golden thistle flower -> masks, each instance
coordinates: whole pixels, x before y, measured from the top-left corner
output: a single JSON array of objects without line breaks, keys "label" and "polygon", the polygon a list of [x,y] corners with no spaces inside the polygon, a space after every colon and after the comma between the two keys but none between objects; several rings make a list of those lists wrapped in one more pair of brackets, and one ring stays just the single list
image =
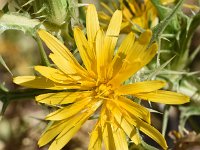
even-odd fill
[{"label": "golden thistle flower", "polygon": [[[150,0],[139,1],[133,0],[119,0],[120,5],[119,7],[122,11],[123,16],[123,20],[121,28],[123,32],[129,32],[132,27],[134,27],[134,25],[136,25],[144,29],[148,29],[154,26],[158,23],[158,20],[156,8],[154,7]],[[109,12],[107,13],[106,13],[102,11],[99,12],[99,16],[103,24],[104,21],[106,23],[103,25],[108,26],[106,25],[109,20],[110,20],[111,16],[114,12],[111,8],[108,7],[105,3],[101,2],[102,6]],[[113,3],[114,8],[117,9],[118,7]],[[133,28],[136,29],[138,28]]]},{"label": "golden thistle flower", "polygon": [[[111,150],[128,150],[126,135],[136,144],[141,143],[140,138],[137,133],[136,128],[143,132],[154,140],[165,149],[168,147],[163,136],[155,128],[151,126],[150,112],[144,107],[132,101],[126,95],[131,95],[141,99],[156,102],[167,104],[182,104],[190,101],[187,96],[173,92],[161,90],[158,90],[165,86],[165,82],[156,80],[133,83],[134,84],[123,85],[123,82],[129,78],[141,68],[151,61],[157,51],[157,44],[155,43],[149,46],[149,42],[152,34],[150,30],[145,31],[137,40],[133,33],[129,33],[118,48],[116,55],[114,53],[120,30],[122,19],[122,13],[118,10],[114,13],[112,17],[106,33],[100,29],[97,13],[94,5],[88,5],[86,20],[87,40],[82,30],[77,27],[74,28],[74,35],[77,46],[84,64],[84,67],[81,66],[66,47],[57,39],[45,31],[39,30],[39,35],[53,53],[49,56],[59,69],[42,66],[35,66],[35,70],[39,72],[42,76],[24,76],[14,78],[14,82],[23,86],[34,88],[60,90],[60,92],[54,93],[43,94],[36,97],[36,101],[49,105],[58,107],[58,110],[46,116],[46,120],[50,120],[54,122],[42,135],[38,143],[41,146],[45,145],[51,141],[53,141],[48,150],[62,149],[87,120],[93,115],[98,108],[100,109],[99,117],[93,130],[90,135],[89,150],[101,150],[102,141],[104,141],[106,149]],[[72,89],[77,91],[70,91],[66,89]]]},{"label": "golden thistle flower", "polygon": [[124,24],[123,28],[130,27],[134,24],[136,24],[144,29],[148,29],[156,25],[158,22],[157,12],[155,7],[153,5],[150,0],[139,1],[133,0],[121,0],[121,9],[124,17],[123,26]]},{"label": "golden thistle flower", "polygon": [[[157,25],[159,20],[158,21],[158,16],[157,11],[153,4],[152,4],[151,0],[118,0],[119,2],[119,6],[117,6],[115,2],[112,3],[115,10],[116,9],[121,9],[122,11],[123,16],[123,20],[122,24],[121,29],[123,32],[130,32],[131,28],[138,30],[138,26],[139,27],[143,29],[149,29]],[[114,11],[103,2],[101,2],[101,5],[107,10],[107,14],[103,11],[98,12],[102,25],[105,29],[107,26],[107,22],[110,20],[111,16],[114,12]],[[164,5],[167,5],[172,3],[176,0],[160,0],[160,3]]]}]

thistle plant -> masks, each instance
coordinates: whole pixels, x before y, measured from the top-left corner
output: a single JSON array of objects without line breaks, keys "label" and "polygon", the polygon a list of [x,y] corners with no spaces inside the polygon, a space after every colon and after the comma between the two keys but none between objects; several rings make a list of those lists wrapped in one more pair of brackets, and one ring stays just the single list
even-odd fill
[{"label": "thistle plant", "polygon": [[[102,144],[107,150],[122,149],[167,149],[172,147],[166,137],[168,133],[172,133],[171,129],[167,129],[171,117],[170,108],[174,107],[180,112],[176,134],[183,138],[187,130],[186,125],[190,126],[190,130],[199,133],[198,122],[189,116],[195,115],[199,117],[200,113],[199,108],[199,70],[191,71],[191,66],[200,50],[200,45],[191,52],[192,39],[200,23],[199,3],[191,5],[181,1],[169,0],[134,1],[122,0],[100,1],[97,6],[88,2],[67,0],[49,1],[34,0],[12,1],[4,0],[0,6],[0,31],[2,35],[11,30],[18,30],[31,37],[36,41],[40,57],[40,63],[34,65],[34,75],[24,75],[20,76],[12,70],[1,55],[0,60],[1,64],[13,77],[13,84],[18,84],[18,87],[11,88],[2,83],[0,87],[0,99],[3,104],[2,117],[9,107],[11,102],[23,99],[35,99],[38,106],[46,107],[50,112],[42,120],[49,124],[38,139],[39,148],[49,144],[48,149],[64,149],[67,144],[88,120],[94,120],[94,127],[88,134],[89,139],[88,149],[102,149]],[[158,130],[154,126],[152,117],[155,113],[161,113],[162,130]],[[153,145],[145,137],[153,139],[157,144]],[[183,9],[191,10],[192,14],[184,14]],[[104,10],[96,11],[100,7]]]}]

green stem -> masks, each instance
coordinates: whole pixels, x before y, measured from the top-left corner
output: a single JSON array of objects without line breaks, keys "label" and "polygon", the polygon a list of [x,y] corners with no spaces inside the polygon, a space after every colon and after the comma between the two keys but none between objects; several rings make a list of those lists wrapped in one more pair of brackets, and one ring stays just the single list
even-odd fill
[{"label": "green stem", "polygon": [[165,136],[168,122],[169,114],[170,105],[165,105],[164,110],[163,120],[162,129],[162,135]]},{"label": "green stem", "polygon": [[33,98],[38,95],[48,93],[54,92],[52,90],[48,90],[34,89],[21,89],[19,90],[11,91],[6,94],[5,96],[10,100],[21,100],[29,98]]},{"label": "green stem", "polygon": [[39,49],[41,57],[42,65],[47,66],[49,67],[50,65],[50,63],[47,56],[45,51],[43,47],[41,39],[40,39],[38,34],[36,34],[36,39]]},{"label": "green stem", "polygon": [[29,100],[33,98],[38,95],[48,93],[52,93],[57,91],[49,90],[33,89],[17,89],[19,90],[9,91],[2,91],[1,89],[0,94],[0,100],[3,102],[3,106],[1,111],[1,115],[3,115],[6,110],[7,107],[11,101],[18,100],[25,100],[25,99]]},{"label": "green stem", "polygon": [[21,100],[31,98],[33,98],[38,95],[48,93],[55,92],[57,91],[49,90],[33,89],[20,89],[16,90],[7,92],[1,92],[0,98],[3,102],[5,98],[6,100],[10,101],[17,100]]}]

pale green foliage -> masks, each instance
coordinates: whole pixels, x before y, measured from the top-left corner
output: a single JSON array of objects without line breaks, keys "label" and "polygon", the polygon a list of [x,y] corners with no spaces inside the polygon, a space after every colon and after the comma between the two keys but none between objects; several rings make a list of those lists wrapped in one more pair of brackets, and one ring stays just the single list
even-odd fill
[{"label": "pale green foliage", "polygon": [[19,30],[25,32],[23,33],[28,33],[32,35],[33,35],[35,31],[34,30],[37,26],[41,26],[39,27],[44,28],[44,26],[40,25],[40,24],[39,20],[35,19],[31,19],[30,17],[24,16],[20,14],[16,13],[10,13],[6,14],[0,13],[0,34],[5,31],[8,30]]}]

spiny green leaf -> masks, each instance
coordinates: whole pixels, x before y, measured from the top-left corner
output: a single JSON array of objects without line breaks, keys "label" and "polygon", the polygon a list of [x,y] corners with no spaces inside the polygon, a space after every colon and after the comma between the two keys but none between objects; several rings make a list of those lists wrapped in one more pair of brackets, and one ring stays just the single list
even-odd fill
[{"label": "spiny green leaf", "polygon": [[192,60],[188,59],[189,55],[190,45],[191,45],[192,37],[195,31],[200,24],[200,12],[194,16],[188,19],[186,19],[186,21],[185,26],[184,24],[182,28],[179,33],[178,35],[177,33],[177,44],[174,45],[174,49],[177,49],[178,56],[174,61],[171,67],[175,70],[181,70],[185,69],[190,62]]},{"label": "spiny green leaf", "polygon": [[169,25],[170,22],[173,18],[178,12],[181,7],[183,2],[184,2],[184,0],[180,0],[169,15],[162,20],[158,25],[153,28],[153,35],[151,41],[152,42],[158,39],[163,32],[165,28]]},{"label": "spiny green leaf", "polygon": [[37,13],[37,17],[41,18],[41,16],[45,16],[45,17],[47,20],[55,25],[61,26],[64,22],[65,23],[67,15],[67,1],[65,0],[34,0],[33,5],[34,11],[36,15]]},{"label": "spiny green leaf", "polygon": [[0,13],[0,34],[7,30],[19,30],[29,34],[34,35],[35,31],[35,28],[39,26],[41,27],[39,28],[44,28],[44,26],[39,24],[42,24],[38,21],[40,20],[33,19],[29,19],[31,18],[24,16],[20,14],[14,13],[6,14]]}]

